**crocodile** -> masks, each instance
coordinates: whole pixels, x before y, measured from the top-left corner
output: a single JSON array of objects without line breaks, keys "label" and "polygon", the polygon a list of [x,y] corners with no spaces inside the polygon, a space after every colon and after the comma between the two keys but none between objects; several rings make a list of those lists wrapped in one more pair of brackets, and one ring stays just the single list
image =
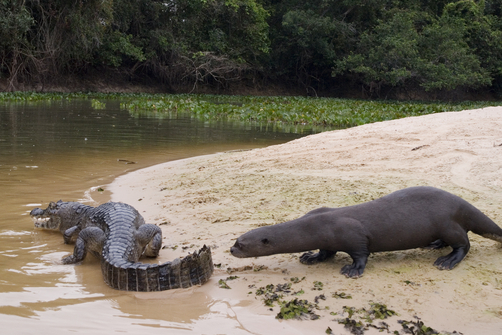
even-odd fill
[{"label": "crocodile", "polygon": [[105,282],[111,287],[119,290],[148,292],[190,287],[196,285],[201,285],[208,281],[214,270],[210,247],[204,245],[199,251],[163,264],[142,263],[137,260],[143,255],[150,257],[157,257],[162,243],[162,231],[158,226],[146,223],[140,213],[130,205],[118,202],[109,202],[96,207],[89,206],[78,202],[65,202],[61,201],[51,202],[46,209],[36,208],[32,210],[30,214],[35,223],[35,227],[43,229],[58,230],[63,234],[65,244],[75,243],[73,254],[63,258],[63,264],[73,264],[83,261],[89,251],[100,259],[102,272]]}]

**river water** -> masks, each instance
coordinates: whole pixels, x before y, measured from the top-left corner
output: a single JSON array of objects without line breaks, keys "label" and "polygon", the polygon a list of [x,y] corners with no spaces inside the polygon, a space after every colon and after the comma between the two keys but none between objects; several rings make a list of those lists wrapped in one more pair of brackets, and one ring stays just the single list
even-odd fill
[{"label": "river water", "polygon": [[[51,200],[79,201],[94,205],[107,201],[110,195],[106,187],[115,177],[133,170],[168,161],[229,150],[261,147],[285,142],[309,134],[274,132],[271,126],[252,126],[226,122],[208,124],[191,118],[187,115],[167,118],[133,116],[121,109],[118,100],[107,101],[104,109],[94,109],[89,100],[65,100],[30,104],[20,103],[0,104],[0,321],[2,334],[47,334],[64,333],[107,334],[118,332],[131,334],[208,333],[208,329],[222,329],[218,333],[234,332],[238,327],[229,322],[221,323],[218,317],[221,304],[206,297],[193,298],[198,290],[179,290],[176,309],[158,293],[158,301],[151,297],[157,293],[130,294],[108,288],[102,279],[98,261],[89,257],[79,266],[61,265],[61,257],[72,252],[74,246],[64,245],[61,234],[34,229],[29,213],[34,207],[46,207]],[[195,322],[202,319],[206,322]]]}]

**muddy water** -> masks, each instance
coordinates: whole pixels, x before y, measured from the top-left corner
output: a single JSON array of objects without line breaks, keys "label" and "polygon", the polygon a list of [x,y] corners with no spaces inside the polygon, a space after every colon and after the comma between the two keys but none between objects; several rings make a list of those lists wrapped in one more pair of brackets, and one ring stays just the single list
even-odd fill
[{"label": "muddy water", "polygon": [[[134,117],[120,110],[119,101],[108,101],[104,109],[95,110],[87,100],[30,104],[0,104],[0,320],[2,334],[53,334],[57,331],[93,334],[120,332],[135,334],[196,333],[247,333],[229,313],[224,301],[213,301],[195,288],[176,292],[146,293],[128,293],[110,289],[103,283],[98,261],[90,256],[79,266],[62,265],[59,259],[73,250],[72,246],[64,245],[61,234],[35,230],[28,214],[31,209],[60,199],[81,201],[94,205],[107,201],[109,197],[106,187],[116,176],[144,167],[167,161],[228,150],[259,147],[288,141],[307,134],[276,133],[264,127],[253,127],[227,123],[206,124],[183,116],[172,119]],[[176,297],[176,307],[170,303],[174,293]]]}]

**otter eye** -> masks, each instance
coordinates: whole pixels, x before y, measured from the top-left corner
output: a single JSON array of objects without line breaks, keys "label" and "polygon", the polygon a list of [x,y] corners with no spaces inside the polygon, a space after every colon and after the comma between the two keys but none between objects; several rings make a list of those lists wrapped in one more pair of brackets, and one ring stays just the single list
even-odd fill
[{"label": "otter eye", "polygon": [[264,244],[268,244],[269,242],[270,241],[266,238],[265,238],[260,241]]}]

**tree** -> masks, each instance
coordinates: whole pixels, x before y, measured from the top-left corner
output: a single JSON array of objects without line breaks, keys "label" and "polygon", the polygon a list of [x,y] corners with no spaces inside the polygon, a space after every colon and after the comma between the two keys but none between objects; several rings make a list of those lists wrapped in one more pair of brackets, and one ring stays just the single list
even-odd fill
[{"label": "tree", "polygon": [[415,24],[419,16],[418,12],[397,11],[387,20],[380,20],[375,28],[369,31],[365,31],[360,37],[356,51],[346,57],[335,62],[333,74],[337,75],[346,72],[359,75],[362,82],[369,87],[371,91],[376,87],[383,85],[389,85],[393,86],[402,85],[418,76],[418,67],[421,62],[419,47],[419,34],[416,29]]},{"label": "tree", "polygon": [[451,17],[446,14],[432,24],[426,27],[421,35],[420,47],[422,56],[422,61],[419,65],[420,77],[420,85],[427,90],[438,89],[452,90],[458,87],[473,88],[490,85],[491,78],[487,70],[481,67],[481,62],[465,40],[467,29],[464,21]]},{"label": "tree", "polygon": [[20,0],[0,0],[0,35],[0,78],[2,73],[7,73],[9,84],[8,90],[14,90],[16,86],[19,77],[26,67],[31,58],[31,49],[27,37],[27,33],[34,22],[32,18],[24,5],[24,1]]},{"label": "tree", "polygon": [[340,60],[335,61],[333,75],[337,76],[344,75],[358,76],[358,80],[371,89],[375,87],[379,88],[383,85],[389,86],[418,85],[427,91],[434,90],[450,90],[461,87],[468,88],[475,88],[490,85],[491,79],[488,71],[482,67],[479,58],[467,42],[467,38],[469,30],[466,21],[451,15],[446,10],[440,18],[425,13],[407,10],[396,10],[389,13],[388,18],[379,20],[375,28],[362,33],[353,52],[349,55]]},{"label": "tree", "polygon": [[269,42],[268,37],[267,12],[256,0],[200,0],[180,1],[174,0],[169,2],[150,0],[135,1],[129,0],[116,0],[114,4],[114,22],[108,39],[98,52],[98,59],[107,65],[118,66],[128,64],[132,70],[141,69],[156,78],[172,84],[185,82],[194,85],[201,83],[217,83],[223,85],[228,81],[241,78],[240,72],[253,66],[259,67],[257,59],[263,54],[268,52]]},{"label": "tree", "polygon": [[102,45],[104,34],[112,19],[112,0],[78,0],[74,1],[58,0],[41,1],[31,0],[27,5],[36,24],[30,31],[29,39],[34,49],[34,54],[43,65],[43,70],[53,76],[58,74],[77,73],[91,64],[96,50]]}]

